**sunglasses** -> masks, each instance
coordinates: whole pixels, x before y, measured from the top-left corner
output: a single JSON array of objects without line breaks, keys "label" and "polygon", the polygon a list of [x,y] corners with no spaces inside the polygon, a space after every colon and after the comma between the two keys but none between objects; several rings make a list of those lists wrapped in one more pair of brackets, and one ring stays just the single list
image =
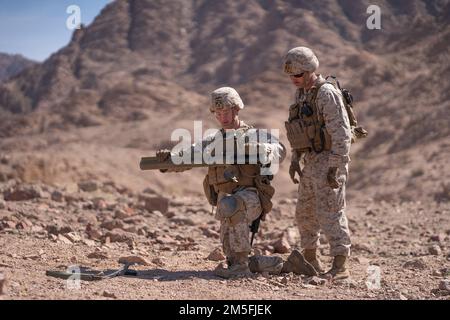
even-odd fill
[{"label": "sunglasses", "polygon": [[293,75],[291,76],[295,78],[299,78],[303,77],[304,73],[303,71],[302,73]]}]

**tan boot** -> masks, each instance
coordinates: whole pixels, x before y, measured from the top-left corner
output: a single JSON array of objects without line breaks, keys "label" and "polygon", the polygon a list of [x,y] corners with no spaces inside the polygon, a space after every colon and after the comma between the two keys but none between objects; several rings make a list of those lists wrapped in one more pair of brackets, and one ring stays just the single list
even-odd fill
[{"label": "tan boot", "polygon": [[220,264],[215,268],[214,273],[217,276],[227,279],[235,278],[248,277],[252,275],[248,266],[248,252],[240,252],[235,254],[227,260],[232,262],[232,264],[225,267],[223,263]]},{"label": "tan boot", "polygon": [[303,251],[303,255],[306,260],[314,267],[317,272],[321,274],[325,272],[322,265],[320,261],[317,257],[316,249],[306,249]]},{"label": "tan boot", "polygon": [[338,280],[345,279],[350,277],[350,274],[346,267],[347,256],[346,258],[346,256],[338,255],[339,256],[335,256],[333,262],[332,267],[324,276],[329,279]]},{"label": "tan boot", "polygon": [[300,251],[295,249],[292,252],[285,263],[284,262],[283,267],[281,272],[286,273],[293,272],[297,274],[302,274],[310,276],[317,276],[318,274],[314,267],[307,261],[306,260]]}]

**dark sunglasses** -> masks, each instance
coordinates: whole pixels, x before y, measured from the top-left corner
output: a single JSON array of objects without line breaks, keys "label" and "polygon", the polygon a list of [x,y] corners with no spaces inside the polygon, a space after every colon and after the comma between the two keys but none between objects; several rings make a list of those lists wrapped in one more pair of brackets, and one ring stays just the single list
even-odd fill
[{"label": "dark sunglasses", "polygon": [[299,78],[303,77],[304,73],[303,71],[302,73],[293,75],[291,75],[295,78]]}]

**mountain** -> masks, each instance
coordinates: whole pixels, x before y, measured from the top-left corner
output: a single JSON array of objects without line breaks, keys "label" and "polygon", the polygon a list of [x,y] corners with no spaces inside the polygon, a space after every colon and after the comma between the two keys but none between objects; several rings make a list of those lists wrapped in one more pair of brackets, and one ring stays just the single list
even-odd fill
[{"label": "mountain", "polygon": [[[380,200],[395,198],[408,201],[423,198],[441,199],[450,177],[445,163],[450,153],[449,77],[450,61],[448,52],[450,11],[450,1],[379,1],[382,25],[380,30],[369,30],[366,26],[368,1],[332,0],[318,2],[304,1],[239,0],[211,1],[190,0],[182,1],[118,0],[106,6],[92,24],[75,32],[70,43],[41,64],[28,68],[19,75],[0,85],[0,117],[5,120],[0,123],[0,147],[16,155],[39,154],[43,157],[50,150],[63,158],[78,159],[85,150],[103,148],[104,171],[126,164],[105,161],[126,148],[138,154],[169,145],[170,132],[175,128],[184,127],[193,128],[192,121],[206,119],[205,127],[215,125],[207,110],[209,92],[221,85],[236,86],[247,106],[241,115],[255,125],[280,129],[282,139],[286,142],[283,126],[295,90],[281,71],[282,56],[292,47],[303,45],[313,48],[321,63],[320,72],[326,75],[334,73],[355,96],[358,119],[371,133],[367,140],[355,145],[352,154],[351,195],[370,195]],[[199,180],[190,172],[181,178],[164,178],[152,173],[156,185],[165,190],[183,189],[179,181]],[[80,165],[45,177],[51,181],[70,179],[87,169]],[[280,193],[295,193],[294,187],[288,183],[285,165],[279,179]],[[20,174],[22,179],[42,179],[42,170],[36,165],[37,175]],[[103,174],[93,158],[89,174],[97,176]],[[138,172],[132,172],[131,176],[144,183]],[[90,147],[81,148],[76,142]]]},{"label": "mountain", "polygon": [[8,79],[15,76],[25,69],[35,64],[32,60],[27,59],[20,55],[13,55],[2,53],[0,53],[0,82]]}]

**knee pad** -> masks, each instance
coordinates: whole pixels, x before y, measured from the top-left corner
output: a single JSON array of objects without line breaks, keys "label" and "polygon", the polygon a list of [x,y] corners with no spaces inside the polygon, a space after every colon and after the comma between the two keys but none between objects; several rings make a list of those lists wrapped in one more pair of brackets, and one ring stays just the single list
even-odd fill
[{"label": "knee pad", "polygon": [[235,195],[227,195],[220,200],[218,204],[218,212],[221,219],[229,220],[233,225],[245,218],[245,205],[243,200],[239,197]]}]

